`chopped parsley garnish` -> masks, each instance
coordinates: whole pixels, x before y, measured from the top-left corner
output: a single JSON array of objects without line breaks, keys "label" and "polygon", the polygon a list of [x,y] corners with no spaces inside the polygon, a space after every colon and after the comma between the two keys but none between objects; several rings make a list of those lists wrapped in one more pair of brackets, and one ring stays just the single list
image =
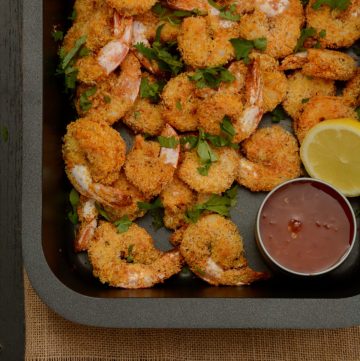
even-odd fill
[{"label": "chopped parsley garnish", "polygon": [[105,103],[109,104],[110,102],[111,104],[111,97],[107,95],[106,94],[103,98]]},{"label": "chopped parsley garnish", "polygon": [[271,115],[271,119],[273,123],[278,123],[282,120],[286,119],[287,117],[287,116],[284,110],[281,105],[279,105],[270,113]]},{"label": "chopped parsley garnish", "polygon": [[229,117],[227,116],[225,116],[220,126],[221,130],[225,133],[232,139],[235,134],[236,133],[234,128]]},{"label": "chopped parsley garnish", "polygon": [[125,216],[124,216],[120,219],[114,222],[114,224],[117,229],[118,233],[123,233],[127,232],[130,227],[132,224],[132,222],[127,215]]},{"label": "chopped parsley garnish", "polygon": [[163,81],[153,82],[149,82],[148,78],[144,77],[141,79],[140,90],[140,94],[141,98],[148,98],[151,102],[156,103],[160,100],[160,94],[165,84]]},{"label": "chopped parsley garnish", "polygon": [[345,10],[348,8],[351,2],[351,0],[316,0],[312,6],[313,9],[315,10],[319,10],[322,5],[326,5],[330,7],[332,10],[337,9],[344,11]]},{"label": "chopped parsley garnish", "polygon": [[201,69],[197,69],[194,74],[188,77],[192,81],[196,82],[196,86],[199,88],[203,88],[207,87],[214,88],[218,88],[221,82],[231,82],[235,80],[235,76],[227,69],[221,66],[216,67]]},{"label": "chopped parsley garnish", "polygon": [[74,21],[76,19],[77,15],[77,13],[75,9],[74,8],[71,14],[68,18],[69,20]]},{"label": "chopped parsley garnish", "polygon": [[303,104],[305,104],[309,102],[310,98],[303,98],[301,102]]},{"label": "chopped parsley garnish", "polygon": [[80,199],[79,193],[74,189],[72,189],[69,195],[69,199],[72,209],[73,210],[69,211],[67,215],[69,220],[75,225],[78,224],[78,218],[77,207],[79,203]]},{"label": "chopped parsley garnish", "polygon": [[305,44],[306,39],[316,36],[317,33],[315,28],[311,27],[309,28],[305,28],[301,30],[301,34],[294,49],[294,53],[306,50],[304,47],[304,42]]},{"label": "chopped parsley garnish", "polygon": [[77,39],[73,48],[66,54],[62,60],[61,64],[61,68],[64,70],[68,67],[70,63],[74,58],[81,48],[86,42],[86,36],[83,36],[78,39]]},{"label": "chopped parsley garnish", "polygon": [[326,31],[327,30],[323,29],[319,32],[319,37],[321,38],[325,38],[326,36]]},{"label": "chopped parsley garnish", "polygon": [[182,110],[182,106],[180,101],[177,101],[176,104],[176,108],[181,111]]},{"label": "chopped parsley garnish", "polygon": [[360,122],[360,107],[357,107],[355,110],[356,114],[357,112],[357,117]]},{"label": "chopped parsley garnish", "polygon": [[200,275],[201,276],[205,276],[206,274],[206,272],[198,267],[196,267],[195,266],[194,271]]},{"label": "chopped parsley garnish", "polygon": [[93,96],[97,91],[97,87],[95,86],[93,87],[92,87],[87,90],[80,95],[79,102],[80,107],[83,112],[87,112],[92,107],[92,103],[89,99],[89,97]]},{"label": "chopped parsley garnish", "polygon": [[206,142],[206,137],[205,133],[201,130],[200,131],[197,147],[197,154],[199,157],[202,166],[198,168],[197,169],[200,175],[207,176],[208,174],[209,169],[212,163],[217,161],[218,157],[211,148],[207,141]]},{"label": "chopped parsley garnish", "polygon": [[104,218],[105,220],[110,221],[110,218],[108,214],[107,213],[100,204],[96,203],[95,205],[98,212],[100,216]]},{"label": "chopped parsley garnish", "polygon": [[173,137],[158,136],[157,139],[161,146],[161,147],[174,149],[179,143],[178,139],[176,137],[172,136]]},{"label": "chopped parsley garnish", "polygon": [[135,111],[134,113],[134,117],[136,120],[140,118],[141,114],[141,112],[139,111]]},{"label": "chopped parsley garnish", "polygon": [[202,204],[198,204],[187,210],[185,218],[187,222],[192,223],[196,223],[204,211],[208,211],[219,214],[223,216],[229,216],[230,212],[230,208],[236,205],[237,189],[237,185],[234,185],[221,196],[213,194],[206,202]]},{"label": "chopped parsley garnish", "polygon": [[62,41],[64,36],[63,31],[55,30],[52,32],[52,36],[55,42]]},{"label": "chopped parsley garnish", "polygon": [[160,40],[160,33],[164,25],[164,23],[157,28],[155,40],[151,47],[146,47],[142,42],[135,44],[135,48],[142,54],[147,58],[152,61],[156,61],[158,64],[160,69],[164,71],[169,72],[174,75],[177,75],[184,67],[183,63],[177,49],[177,42],[170,42],[162,43]]},{"label": "chopped parsley garnish", "polygon": [[161,21],[166,21],[173,25],[179,25],[182,21],[184,18],[189,17],[196,15],[206,15],[197,9],[191,10],[193,11],[179,10],[173,10],[163,6],[159,3],[157,3],[152,7],[152,12],[158,16]]},{"label": "chopped parsley garnish", "polygon": [[126,258],[127,263],[133,263],[134,261],[133,252],[134,244],[130,244],[132,245],[129,245],[128,250],[128,256]]},{"label": "chopped parsley garnish", "polygon": [[188,135],[190,136],[185,136],[181,137],[180,142],[186,149],[190,150],[196,147],[196,146],[198,142],[198,136],[192,135]]},{"label": "chopped parsley garnish", "polygon": [[236,60],[243,60],[246,65],[250,62],[249,55],[252,49],[255,49],[263,51],[266,49],[267,45],[267,39],[263,37],[256,39],[252,40],[248,40],[237,38],[230,39],[230,41],[233,46],[234,47]]},{"label": "chopped parsley garnish", "polygon": [[153,219],[152,224],[152,225],[156,231],[162,227],[163,227],[163,215],[164,211],[162,202],[159,196],[153,203],[142,202],[138,202],[137,204],[139,209],[145,211],[149,211],[149,212]]},{"label": "chopped parsley garnish", "polygon": [[2,126],[1,129],[1,137],[4,143],[7,143],[9,139],[9,131],[7,127],[6,126]]},{"label": "chopped parsley garnish", "polygon": [[236,4],[232,4],[228,6],[222,6],[218,4],[214,1],[212,0],[208,0],[208,2],[210,5],[218,10],[219,10],[219,14],[220,18],[231,21],[235,21],[235,22],[240,20],[240,16],[236,11]]}]

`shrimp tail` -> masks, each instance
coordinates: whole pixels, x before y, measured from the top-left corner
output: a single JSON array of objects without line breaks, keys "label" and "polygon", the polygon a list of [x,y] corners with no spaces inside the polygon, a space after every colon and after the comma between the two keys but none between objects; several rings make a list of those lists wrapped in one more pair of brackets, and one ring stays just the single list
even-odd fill
[{"label": "shrimp tail", "polygon": [[168,124],[167,123],[164,129],[161,134],[162,136],[167,137],[173,137],[177,140],[177,145],[173,148],[168,148],[162,147],[160,153],[160,158],[164,160],[164,164],[169,164],[176,168],[178,164],[180,152],[180,146],[179,137],[174,129]]}]

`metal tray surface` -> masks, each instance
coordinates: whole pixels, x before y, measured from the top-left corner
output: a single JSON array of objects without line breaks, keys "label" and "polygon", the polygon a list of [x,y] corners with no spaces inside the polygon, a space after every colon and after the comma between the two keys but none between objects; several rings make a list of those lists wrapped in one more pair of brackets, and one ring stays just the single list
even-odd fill
[{"label": "metal tray surface", "polygon": [[[71,187],[65,177],[61,155],[61,139],[68,121],[75,118],[66,95],[62,94],[61,82],[54,75],[57,62],[56,47],[51,36],[53,25],[63,23],[71,10],[71,4],[55,0],[43,2],[39,0],[24,0],[23,52],[23,63],[24,82],[23,129],[22,232],[24,263],[33,286],[45,303],[62,316],[75,322],[95,326],[127,328],[275,328],[334,328],[360,324],[359,302],[360,298],[360,249],[358,240],[347,262],[329,275],[307,279],[285,278],[278,275],[269,281],[258,283],[248,287],[213,287],[192,276],[179,275],[152,289],[136,290],[113,289],[103,285],[92,276],[85,255],[75,255],[71,249],[73,230],[66,218],[68,192]],[[254,229],[256,213],[265,193],[253,194],[242,188],[238,195],[238,203],[231,213],[232,219],[238,226],[244,238],[246,254],[250,264],[256,270],[268,269],[255,246]],[[146,227],[156,240],[158,246],[163,249],[169,249],[168,237],[170,233],[164,229],[155,233],[146,217],[138,222]],[[119,129],[127,140],[131,139],[127,131],[119,125]],[[290,128],[290,121],[283,121],[281,125]],[[359,199],[353,199],[354,206],[358,207]],[[261,125],[269,124],[266,120]]]}]

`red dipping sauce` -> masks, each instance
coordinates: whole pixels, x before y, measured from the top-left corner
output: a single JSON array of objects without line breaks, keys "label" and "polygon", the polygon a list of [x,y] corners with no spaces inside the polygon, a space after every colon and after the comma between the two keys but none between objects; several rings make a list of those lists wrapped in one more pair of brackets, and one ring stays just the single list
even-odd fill
[{"label": "red dipping sauce", "polygon": [[304,178],[286,183],[275,190],[266,199],[258,216],[258,231],[263,248],[270,258],[281,267],[299,274],[318,274],[333,268],[339,264],[349,253],[354,239],[356,225],[354,216],[350,205],[344,197],[329,185],[309,178]]}]

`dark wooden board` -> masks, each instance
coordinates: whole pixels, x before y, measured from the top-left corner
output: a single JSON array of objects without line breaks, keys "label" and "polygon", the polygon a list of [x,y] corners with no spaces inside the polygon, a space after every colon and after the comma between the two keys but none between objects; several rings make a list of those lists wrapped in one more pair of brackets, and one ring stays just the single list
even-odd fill
[{"label": "dark wooden board", "polygon": [[[0,72],[0,360],[10,361],[14,360],[18,361],[24,358],[24,309],[21,248],[21,174],[22,164],[21,160],[22,144],[21,119],[22,95],[21,52],[22,2],[18,0],[1,0],[0,29],[0,57],[1,61]],[[8,140],[6,135],[8,131]]]}]

